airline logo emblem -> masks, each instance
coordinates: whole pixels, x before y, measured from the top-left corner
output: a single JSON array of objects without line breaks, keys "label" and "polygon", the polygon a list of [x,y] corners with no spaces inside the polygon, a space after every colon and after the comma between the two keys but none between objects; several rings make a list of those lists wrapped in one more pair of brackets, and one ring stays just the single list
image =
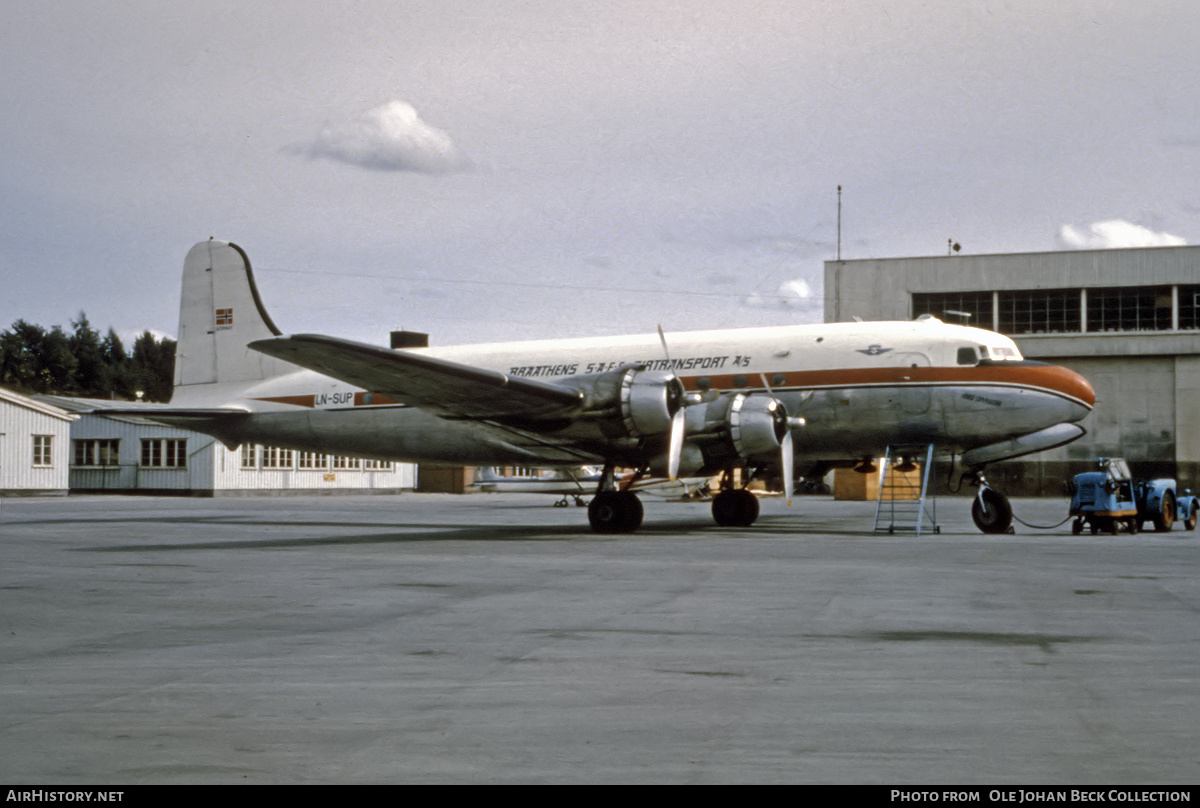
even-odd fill
[{"label": "airline logo emblem", "polygon": [[864,349],[857,349],[857,352],[870,356],[876,356],[891,351],[891,348],[885,348],[877,344],[873,344]]}]

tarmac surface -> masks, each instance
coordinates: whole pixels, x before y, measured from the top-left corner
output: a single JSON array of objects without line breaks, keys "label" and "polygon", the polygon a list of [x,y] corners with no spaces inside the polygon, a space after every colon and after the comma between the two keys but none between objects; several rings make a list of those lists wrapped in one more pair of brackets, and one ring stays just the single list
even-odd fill
[{"label": "tarmac surface", "polygon": [[[1200,591],[1196,532],[1072,536],[1068,525],[988,537],[974,530],[965,497],[938,500],[939,532],[916,536],[873,533],[874,504],[815,497],[764,500],[761,520],[752,528],[718,528],[706,505],[646,501],[646,523],[636,535],[595,536],[581,508],[554,508],[544,495],[406,495],[196,499],[83,497],[0,500],[0,617],[0,782],[12,784],[277,783],[566,783],[1193,784],[1200,782]],[[1017,500],[1018,518],[1049,526],[1067,516],[1065,500]]]}]

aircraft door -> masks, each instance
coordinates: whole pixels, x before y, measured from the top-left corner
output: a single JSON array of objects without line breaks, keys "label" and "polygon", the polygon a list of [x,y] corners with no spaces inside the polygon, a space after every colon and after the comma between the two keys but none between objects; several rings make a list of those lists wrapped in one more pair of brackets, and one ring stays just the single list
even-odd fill
[{"label": "aircraft door", "polygon": [[[904,415],[919,415],[928,411],[930,407],[931,393],[928,385],[919,383],[923,380],[915,373],[912,377],[906,377],[906,383],[899,386],[895,392],[896,402]],[[915,370],[931,367],[931,361],[926,353],[912,351],[889,354],[889,364]]]}]

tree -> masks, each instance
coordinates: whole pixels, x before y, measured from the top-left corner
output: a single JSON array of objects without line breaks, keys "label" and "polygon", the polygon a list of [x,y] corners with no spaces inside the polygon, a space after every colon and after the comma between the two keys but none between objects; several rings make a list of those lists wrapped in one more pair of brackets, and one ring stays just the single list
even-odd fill
[{"label": "tree", "polygon": [[173,378],[175,341],[168,338],[157,339],[148,329],[136,338],[132,352],[133,378],[147,401],[168,402],[173,391]]},{"label": "tree", "polygon": [[71,392],[87,397],[103,396],[106,392],[106,383],[103,350],[98,332],[90,326],[85,312],[81,311],[78,320],[72,321],[73,332],[68,340],[70,349],[76,361],[70,384]]},{"label": "tree", "polygon": [[115,398],[132,399],[139,389],[149,401],[169,401],[172,391],[175,341],[168,338],[157,338],[147,330],[136,339],[132,355],[127,353],[121,339],[111,327],[102,340],[82,310],[68,334],[59,326],[47,329],[23,320],[15,321],[10,330],[0,331],[0,383],[31,393],[61,394],[97,398]]}]

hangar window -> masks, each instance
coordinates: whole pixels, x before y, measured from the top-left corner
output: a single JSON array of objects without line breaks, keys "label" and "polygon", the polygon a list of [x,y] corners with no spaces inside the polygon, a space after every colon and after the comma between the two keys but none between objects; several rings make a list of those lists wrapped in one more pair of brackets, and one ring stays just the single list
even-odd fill
[{"label": "hangar window", "polygon": [[266,446],[263,450],[263,463],[262,465],[264,469],[291,469],[293,465],[292,450],[278,447]]},{"label": "hangar window", "polygon": [[1089,332],[1170,330],[1172,326],[1172,292],[1169,286],[1159,287],[1133,287],[1088,289],[1087,322]]},{"label": "hangar window", "polygon": [[1179,328],[1185,330],[1200,330],[1200,285],[1180,285],[1178,289]]},{"label": "hangar window", "polygon": [[297,467],[301,469],[312,469],[323,470],[328,467],[328,458],[326,455],[307,451],[299,451],[298,457]]},{"label": "hangar window", "polygon": [[984,292],[960,292],[916,293],[912,294],[913,318],[925,314],[929,314],[950,323],[956,323],[989,329],[993,328],[993,294],[989,291]]},{"label": "hangar window", "polygon": [[186,467],[186,439],[141,439],[141,467],[148,468],[166,468],[181,469]]},{"label": "hangar window", "polygon": [[1056,290],[1005,291],[998,292],[998,329],[1002,334],[1074,333],[1082,331],[1081,304],[1081,294],[1079,289],[1060,289]]},{"label": "hangar window", "polygon": [[246,469],[252,469],[257,468],[258,446],[254,444],[243,444],[241,448],[241,468]]},{"label": "hangar window", "polygon": [[119,439],[82,439],[73,441],[73,465],[79,467],[106,467],[117,466],[119,462]]}]

